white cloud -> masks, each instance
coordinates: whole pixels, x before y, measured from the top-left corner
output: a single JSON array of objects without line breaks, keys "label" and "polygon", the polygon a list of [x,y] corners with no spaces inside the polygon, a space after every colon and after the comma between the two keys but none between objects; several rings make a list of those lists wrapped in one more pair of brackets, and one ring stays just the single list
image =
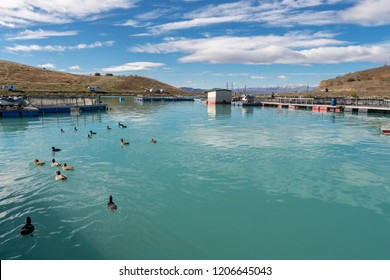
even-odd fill
[{"label": "white cloud", "polygon": [[258,76],[254,75],[250,77],[252,78],[251,79],[259,80],[263,80],[267,78],[264,76]]},{"label": "white cloud", "polygon": [[277,78],[280,79],[287,79],[287,76],[285,75],[278,75]]},{"label": "white cloud", "polygon": [[44,64],[41,64],[37,66],[43,68],[48,68],[55,69],[56,68],[54,64],[48,63]]},{"label": "white cloud", "polygon": [[133,63],[128,63],[121,65],[117,66],[113,66],[101,69],[103,70],[101,71],[108,72],[118,72],[135,71],[150,70],[164,66],[166,64],[161,63],[149,62],[131,62]]},{"label": "white cloud", "polygon": [[58,52],[62,52],[70,50],[75,50],[88,49],[101,47],[108,46],[112,46],[114,43],[114,41],[110,41],[102,42],[97,41],[97,42],[90,44],[80,44],[73,46],[50,45],[47,45],[43,46],[34,44],[32,45],[16,45],[12,47],[6,47],[5,50],[9,52],[28,52],[39,51]]},{"label": "white cloud", "polygon": [[138,21],[131,19],[123,23],[117,24],[115,25],[122,26],[138,27],[140,26],[140,25]]},{"label": "white cloud", "polygon": [[26,40],[41,39],[45,39],[51,37],[73,36],[78,34],[78,32],[76,31],[65,31],[61,32],[48,30],[45,30],[39,29],[35,31],[31,30],[25,30],[18,33],[14,35],[12,34],[7,34],[5,40],[11,41],[12,40]]},{"label": "white cloud", "polygon": [[323,4],[324,1],[320,0],[282,0],[281,3],[282,4],[288,7],[299,8],[309,7],[316,6]]},{"label": "white cloud", "polygon": [[346,44],[347,42],[338,40],[331,38],[331,33],[313,33],[315,34],[304,32],[289,32],[282,36],[272,35],[261,36],[239,37],[222,36],[218,37],[197,39],[175,38],[171,37],[163,43],[157,44],[149,44],[142,46],[141,45],[131,48],[131,50],[137,52],[160,53],[180,52],[191,53],[202,51],[206,52],[211,51],[226,51],[230,50],[235,51],[245,50],[252,51],[269,48],[271,46],[276,46],[288,48],[300,48],[315,47]]},{"label": "white cloud", "polygon": [[248,73],[230,73],[226,75],[230,77],[243,76],[248,76]]},{"label": "white cloud", "polygon": [[241,16],[228,16],[224,17],[219,17],[201,18],[197,18],[185,21],[169,23],[161,25],[156,26],[152,28],[152,32],[154,33],[158,33],[163,32],[174,30],[185,29],[197,27],[206,26],[213,24],[217,24],[231,22],[236,22],[243,21],[243,17]]},{"label": "white cloud", "polygon": [[231,63],[244,64],[311,64],[315,63],[324,64],[331,64],[345,62],[383,62],[383,57],[390,57],[390,49],[388,45],[384,44],[378,44],[375,46],[357,46],[351,45],[347,42],[333,39],[329,33],[317,33],[291,32],[281,36],[272,35],[264,36],[240,37],[230,37],[224,36],[211,38],[193,39],[186,39],[180,38],[175,40],[172,38],[168,41],[158,44],[148,44],[144,46],[138,46],[130,49],[135,52],[154,53],[184,53],[184,55],[177,60],[182,63],[189,63],[200,62],[218,64],[227,64]]},{"label": "white cloud", "polygon": [[389,0],[362,0],[358,1],[357,5],[339,13],[341,18],[344,22],[351,23],[359,24],[367,26],[374,26],[390,24],[390,4]]},{"label": "white cloud", "polygon": [[14,24],[20,26],[27,25],[38,22],[43,23],[54,23],[54,24],[71,22],[76,19],[88,20],[92,16],[115,9],[128,9],[134,7],[138,0],[100,0],[98,3],[94,0],[85,0],[81,1],[77,0],[69,0],[65,1],[61,0],[15,0],[11,1],[0,1],[0,13],[2,16],[2,20],[8,24]]},{"label": "white cloud", "polygon": [[[272,2],[244,0],[230,3],[214,4],[208,5],[183,15],[182,20],[149,27],[152,34],[158,34],[174,30],[179,30],[218,24],[227,23],[252,22],[275,26],[317,25],[336,24],[338,17],[337,12],[333,10],[331,5],[341,0],[328,1],[324,0],[281,0]],[[323,8],[314,10],[316,6],[320,6]]]},{"label": "white cloud", "polygon": [[81,67],[77,65],[72,65],[74,66],[70,66],[69,69],[72,70],[80,70],[81,68]]},{"label": "white cloud", "polygon": [[385,57],[390,57],[390,45],[382,44],[384,45],[370,46],[356,46],[334,47],[327,47],[315,48],[301,51],[302,55],[311,63],[326,63],[331,64],[343,62],[364,62],[383,63]]},{"label": "white cloud", "polygon": [[[332,25],[346,23],[352,23],[360,25],[381,25],[390,23],[390,9],[389,0],[353,0],[349,1],[335,0],[285,0],[265,1],[243,0],[235,2],[207,5],[183,15],[181,19],[174,21],[149,27],[150,33],[155,35],[171,31],[187,29],[227,23],[257,23],[269,26],[283,27],[306,26],[317,26]],[[341,12],[334,5],[340,3],[348,5],[357,4]]]},{"label": "white cloud", "polygon": [[5,27],[14,28],[17,26],[14,24],[2,21],[0,21],[0,27],[2,26]]}]

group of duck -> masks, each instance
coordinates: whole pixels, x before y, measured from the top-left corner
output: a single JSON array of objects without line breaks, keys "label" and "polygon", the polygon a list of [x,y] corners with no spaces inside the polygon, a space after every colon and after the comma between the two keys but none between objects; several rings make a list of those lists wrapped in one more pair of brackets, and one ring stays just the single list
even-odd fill
[{"label": "group of duck", "polygon": [[[32,235],[34,229],[34,225],[30,222],[32,222],[31,217],[28,216],[26,219],[26,223],[20,230],[21,235]],[[51,164],[52,167],[60,167],[64,170],[74,170],[74,167],[66,164],[66,163],[62,164],[57,161],[53,157]],[[118,209],[117,205],[113,201],[112,195],[109,196],[109,201],[107,204],[107,209],[114,212]],[[57,180],[66,180],[68,177],[57,170],[55,178]],[[39,165],[37,166],[45,165],[45,162],[34,159],[34,165]],[[125,141],[121,138],[120,143],[122,145],[129,145],[129,142]],[[87,136],[88,138],[92,138],[92,135],[97,134],[91,130]],[[52,152],[58,152],[62,150],[53,146],[52,148]],[[118,126],[122,128],[126,128],[127,126],[119,122]],[[157,143],[157,139],[156,141],[153,137],[150,141],[152,143]],[[63,133],[65,132],[62,128],[59,132]],[[111,127],[107,126],[107,130],[111,130]],[[74,131],[78,131],[76,127],[74,127]]]},{"label": "group of duck", "polygon": [[[66,164],[67,163],[62,164],[56,161],[55,158],[53,158],[51,164],[52,167],[60,167],[64,170],[74,170],[74,167]],[[56,173],[55,179],[58,180],[66,180],[67,178],[67,176],[63,174],[61,174],[61,172],[57,170]],[[34,160],[34,165],[40,166],[45,165],[45,163],[44,161],[40,161],[37,159]],[[62,150],[53,146],[52,148],[52,152],[58,152]]]}]

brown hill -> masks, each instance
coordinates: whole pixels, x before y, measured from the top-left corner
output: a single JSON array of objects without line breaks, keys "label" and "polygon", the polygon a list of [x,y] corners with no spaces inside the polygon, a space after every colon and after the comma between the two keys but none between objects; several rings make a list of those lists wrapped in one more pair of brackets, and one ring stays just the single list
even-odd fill
[{"label": "brown hill", "polygon": [[328,89],[330,95],[334,95],[334,93],[342,94],[355,97],[390,97],[390,66],[385,66],[381,67],[347,74],[339,77],[327,80],[322,81],[317,89],[317,91]]},{"label": "brown hill", "polygon": [[[96,94],[87,90],[87,86],[99,86],[100,89],[99,94],[113,94],[130,95],[141,94],[150,89],[164,89],[164,94],[179,95],[189,94],[182,90],[156,80],[140,76],[119,76],[103,74],[99,75],[81,75],[49,70],[8,61],[0,60],[0,85],[12,84],[17,86],[17,94],[32,95],[92,95]],[[0,94],[4,93],[0,89]]]}]

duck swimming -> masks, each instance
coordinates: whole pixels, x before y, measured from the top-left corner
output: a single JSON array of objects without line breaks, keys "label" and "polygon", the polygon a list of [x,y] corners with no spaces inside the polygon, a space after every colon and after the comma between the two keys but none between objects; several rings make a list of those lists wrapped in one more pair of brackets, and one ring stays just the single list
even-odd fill
[{"label": "duck swimming", "polygon": [[129,142],[127,142],[122,139],[120,141],[121,146],[122,145],[129,145]]},{"label": "duck swimming", "polygon": [[52,161],[51,166],[53,167],[60,166],[62,165],[53,158]]},{"label": "duck swimming", "polygon": [[72,166],[68,166],[65,162],[62,167],[63,170],[74,170],[74,167]]},{"label": "duck swimming", "polygon": [[53,147],[52,148],[53,153],[54,152],[61,151],[61,149]]},{"label": "duck swimming", "polygon": [[67,180],[67,176],[63,174],[62,175],[60,171],[56,171],[56,173],[55,180],[59,180],[64,181],[62,180]]},{"label": "duck swimming", "polygon": [[31,234],[32,235],[33,230],[34,232],[34,227],[31,223],[31,219],[32,218],[28,217],[26,219],[26,224],[21,228],[20,233],[22,235],[27,235]]},{"label": "duck swimming", "polygon": [[112,128],[108,126],[107,125],[107,129],[110,130]]},{"label": "duck swimming", "polygon": [[117,210],[117,206],[116,205],[112,200],[113,199],[111,195],[109,197],[109,201],[107,205],[107,209],[112,210],[110,211],[115,211]]},{"label": "duck swimming", "polygon": [[127,128],[127,126],[119,122],[118,121],[118,126],[123,128]]},{"label": "duck swimming", "polygon": [[40,161],[37,159],[34,160],[34,165],[43,165],[46,163],[44,162]]}]

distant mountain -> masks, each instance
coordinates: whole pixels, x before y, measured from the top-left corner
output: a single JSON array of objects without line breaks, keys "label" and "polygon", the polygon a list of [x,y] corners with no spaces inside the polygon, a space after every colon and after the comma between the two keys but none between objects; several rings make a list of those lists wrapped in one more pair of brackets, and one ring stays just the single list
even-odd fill
[{"label": "distant mountain", "polygon": [[316,91],[323,91],[327,90],[329,94],[333,94],[336,92],[339,94],[344,94],[352,96],[390,96],[390,66],[384,66],[380,67],[346,74],[335,78],[322,81]]},{"label": "distant mountain", "polygon": [[[316,87],[304,85],[284,85],[286,86],[264,87],[240,88],[234,89],[233,90],[234,93],[259,94],[271,94],[272,92],[277,93],[282,93],[301,92],[303,93],[308,92],[312,92],[316,90]],[[208,91],[208,89],[197,89],[186,87],[181,87],[181,89],[190,93],[203,93]]]},{"label": "distant mountain", "polygon": [[194,93],[198,94],[207,92],[208,90],[198,88],[184,87],[180,87],[180,89],[189,93]]},{"label": "distant mountain", "polygon": [[302,92],[300,93],[313,92],[316,88],[316,87],[304,85],[284,85],[286,86],[265,87],[256,87],[240,89],[236,89],[235,91],[238,92],[252,94],[271,94],[272,92],[277,93],[287,93]]},{"label": "distant mountain", "polygon": [[[89,95],[94,94],[87,90],[87,86],[98,86],[100,89],[99,93],[114,94],[140,94],[151,89],[159,90],[163,89],[163,94],[182,95],[188,94],[185,91],[156,80],[136,75],[126,76],[118,76],[108,73],[96,73],[89,75],[82,75],[44,69],[45,68],[34,67],[8,61],[0,60],[0,86],[5,85],[16,85],[18,93],[22,93],[26,95],[81,95]],[[5,93],[0,90],[0,95]]]}]

